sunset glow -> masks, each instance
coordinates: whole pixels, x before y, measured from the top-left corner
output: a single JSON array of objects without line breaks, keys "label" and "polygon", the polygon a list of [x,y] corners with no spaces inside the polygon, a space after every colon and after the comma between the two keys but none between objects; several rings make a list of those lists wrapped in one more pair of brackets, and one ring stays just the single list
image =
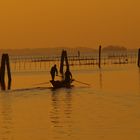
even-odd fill
[{"label": "sunset glow", "polygon": [[100,43],[104,46],[109,45],[119,45],[124,46],[130,48],[138,48],[140,44],[139,35],[140,37],[140,1],[138,0],[100,0],[72,0],[68,1],[64,0],[5,0],[0,2],[0,48],[36,48],[59,47],[63,46],[70,47],[75,47],[80,46],[97,48]]}]

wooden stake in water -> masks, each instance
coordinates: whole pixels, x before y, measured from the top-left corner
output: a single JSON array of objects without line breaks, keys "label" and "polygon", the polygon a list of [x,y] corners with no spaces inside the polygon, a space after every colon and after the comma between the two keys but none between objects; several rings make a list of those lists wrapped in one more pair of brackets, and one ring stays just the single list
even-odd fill
[{"label": "wooden stake in water", "polygon": [[137,64],[139,68],[140,66],[140,49],[139,47],[138,54],[138,63]]},{"label": "wooden stake in water", "polygon": [[99,47],[99,68],[101,68],[101,44]]},{"label": "wooden stake in water", "polygon": [[61,56],[60,70],[61,76],[62,74],[62,78],[63,80],[64,72],[63,70],[64,66],[64,60],[66,64],[66,68],[70,69],[69,68],[69,65],[68,60],[67,51],[63,50]]},{"label": "wooden stake in water", "polygon": [[0,75],[0,80],[1,88],[2,90],[6,90],[5,81],[5,66],[7,66],[8,81],[8,89],[10,89],[11,85],[11,74],[9,60],[9,55],[8,54],[4,54],[3,53],[1,62]]}]

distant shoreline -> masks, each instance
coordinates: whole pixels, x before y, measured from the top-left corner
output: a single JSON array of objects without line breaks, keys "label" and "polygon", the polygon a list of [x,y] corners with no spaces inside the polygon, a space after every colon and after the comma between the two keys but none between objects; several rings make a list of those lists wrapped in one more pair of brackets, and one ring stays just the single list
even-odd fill
[{"label": "distant shoreline", "polygon": [[[71,54],[75,55],[79,52],[78,51],[82,54],[87,54],[98,53],[98,47],[97,49],[91,48],[81,47],[73,48],[63,47],[60,47],[56,48],[36,48],[32,49],[28,48],[22,49],[0,49],[0,54],[4,53],[8,53],[10,55],[30,55],[28,56],[35,55],[50,55],[48,56],[52,55],[50,56],[55,55],[60,55],[62,50],[64,49],[67,50],[69,54]],[[108,47],[106,47],[102,49],[103,51],[104,53],[104,51],[109,52],[114,52],[118,51],[116,52],[121,51],[119,52],[123,51],[122,52],[124,51],[131,52],[137,52],[138,49],[127,49],[125,50],[121,49],[123,50],[119,49],[121,50],[117,49],[105,49]]]}]

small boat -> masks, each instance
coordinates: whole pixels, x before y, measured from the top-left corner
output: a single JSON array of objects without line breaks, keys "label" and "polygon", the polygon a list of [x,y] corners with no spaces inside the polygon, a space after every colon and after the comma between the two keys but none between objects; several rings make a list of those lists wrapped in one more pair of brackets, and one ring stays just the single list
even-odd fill
[{"label": "small boat", "polygon": [[71,81],[72,82],[67,82],[63,80],[61,81],[57,80],[57,81],[50,80],[52,81],[50,81],[54,89],[55,88],[70,88],[74,86],[70,84],[73,82]]},{"label": "small boat", "polygon": [[66,69],[69,69],[69,65],[68,61],[67,52],[63,50],[61,55],[60,68],[60,73],[62,76],[59,76],[63,79],[61,80],[50,80],[51,84],[52,84],[53,88],[70,88],[74,86],[70,84],[75,80],[72,79],[69,81],[64,80],[63,76],[64,77],[63,66],[64,68],[64,61],[66,61]]}]

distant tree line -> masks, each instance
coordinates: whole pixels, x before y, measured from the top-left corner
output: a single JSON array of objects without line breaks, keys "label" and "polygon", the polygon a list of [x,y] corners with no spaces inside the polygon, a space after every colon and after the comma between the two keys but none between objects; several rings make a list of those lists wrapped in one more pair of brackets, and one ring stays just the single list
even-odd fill
[{"label": "distant tree line", "polygon": [[108,46],[103,48],[102,51],[107,52],[120,52],[125,51],[123,52],[127,51],[127,48],[126,48],[122,46],[116,46],[110,45]]}]

